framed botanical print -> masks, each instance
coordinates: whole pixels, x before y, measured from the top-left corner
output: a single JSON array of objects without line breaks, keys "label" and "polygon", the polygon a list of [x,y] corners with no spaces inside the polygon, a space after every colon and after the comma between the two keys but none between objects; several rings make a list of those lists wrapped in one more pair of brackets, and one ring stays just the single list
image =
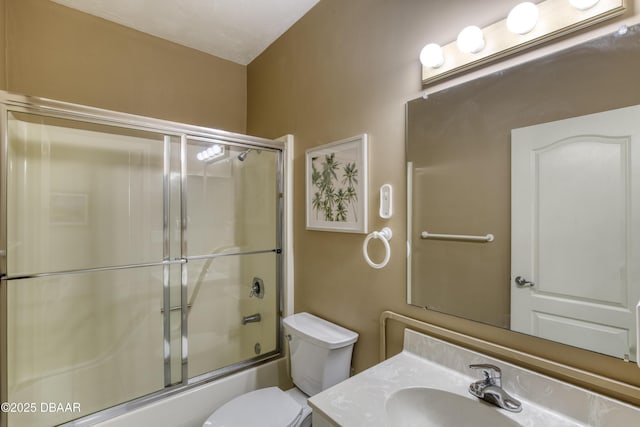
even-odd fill
[{"label": "framed botanical print", "polygon": [[367,233],[368,222],[367,213],[367,185],[368,181],[367,170],[367,135],[363,134],[313,148],[306,151],[306,228],[312,230],[359,233]]}]

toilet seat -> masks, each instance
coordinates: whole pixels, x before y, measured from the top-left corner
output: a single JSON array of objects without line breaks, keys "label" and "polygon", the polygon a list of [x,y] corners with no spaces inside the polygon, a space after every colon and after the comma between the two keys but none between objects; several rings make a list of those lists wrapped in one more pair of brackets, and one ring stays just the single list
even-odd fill
[{"label": "toilet seat", "polygon": [[266,427],[293,427],[300,421],[303,415],[303,407],[287,394],[277,387],[270,387],[253,391],[239,396],[224,404],[211,415],[204,423],[202,427],[253,427],[257,426]]}]

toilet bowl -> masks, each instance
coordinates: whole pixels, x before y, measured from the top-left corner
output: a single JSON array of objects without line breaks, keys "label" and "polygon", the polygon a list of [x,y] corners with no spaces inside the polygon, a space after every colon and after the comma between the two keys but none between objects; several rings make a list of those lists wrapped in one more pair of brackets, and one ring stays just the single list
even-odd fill
[{"label": "toilet bowl", "polygon": [[311,425],[311,409],[306,402],[309,397],[348,378],[353,345],[357,340],[359,334],[307,313],[298,313],[283,319],[285,335],[289,344],[292,382],[297,386],[285,392],[277,387],[269,387],[246,393],[229,401],[213,412],[203,425],[207,427],[307,427]]}]

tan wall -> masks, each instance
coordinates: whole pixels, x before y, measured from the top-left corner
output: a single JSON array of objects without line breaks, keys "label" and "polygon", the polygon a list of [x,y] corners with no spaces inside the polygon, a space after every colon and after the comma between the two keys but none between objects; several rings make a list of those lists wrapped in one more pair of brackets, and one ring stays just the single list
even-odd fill
[{"label": "tan wall", "polygon": [[0,90],[4,90],[6,87],[6,67],[5,54],[6,50],[5,41],[5,31],[6,27],[5,22],[5,0],[0,0]]},{"label": "tan wall", "polygon": [[[1,22],[7,26],[7,90],[19,93],[56,99],[114,110],[244,133],[246,128],[246,67],[133,30],[59,5],[48,0],[0,0],[0,5],[6,2],[6,17]],[[0,61],[0,78],[3,67]]]},{"label": "tan wall", "polygon": [[[407,305],[405,286],[406,201],[404,128],[405,118],[405,102],[420,95],[422,90],[418,52],[428,41],[453,40],[457,31],[474,18],[475,24],[482,26],[501,18],[517,1],[496,0],[483,2],[455,1],[405,1],[401,3],[384,0],[324,0],[248,66],[248,133],[274,138],[289,133],[295,135],[294,181],[295,311],[308,311],[361,333],[354,354],[355,370],[360,371],[378,362],[378,320],[382,311],[390,310],[569,364],[638,385],[640,381],[640,370],[627,363],[602,356]],[[385,269],[375,270],[366,265],[361,253],[364,235],[305,230],[304,154],[306,149],[364,132],[370,134],[369,205],[370,231],[389,225],[393,230],[391,261]],[[393,184],[394,191],[394,216],[390,221],[378,218],[378,188],[385,183]],[[390,347],[397,350],[400,341],[396,332]]]}]

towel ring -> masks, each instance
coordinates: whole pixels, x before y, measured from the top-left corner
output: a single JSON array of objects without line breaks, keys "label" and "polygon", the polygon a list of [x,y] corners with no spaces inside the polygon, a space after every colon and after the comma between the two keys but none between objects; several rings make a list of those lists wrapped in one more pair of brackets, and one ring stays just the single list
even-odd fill
[{"label": "towel ring", "polygon": [[[389,241],[392,237],[392,231],[389,227],[385,227],[380,231],[375,231],[369,234],[365,239],[363,245],[363,255],[366,261],[371,267],[376,269],[380,269],[386,266],[389,261],[391,252],[390,248]],[[374,263],[371,259],[368,254],[368,245],[371,239],[380,239],[385,247],[385,257],[381,263]]]}]

